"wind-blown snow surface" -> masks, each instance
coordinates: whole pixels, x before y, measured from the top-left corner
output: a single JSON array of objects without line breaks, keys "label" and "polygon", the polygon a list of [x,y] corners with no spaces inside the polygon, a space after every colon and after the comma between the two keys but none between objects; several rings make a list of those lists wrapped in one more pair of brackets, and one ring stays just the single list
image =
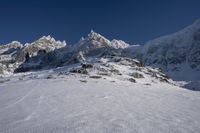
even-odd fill
[{"label": "wind-blown snow surface", "polygon": [[42,73],[34,75],[24,80],[18,80],[18,75],[11,78],[11,80],[0,84],[0,133],[57,133],[70,132],[74,133],[78,132],[101,133],[133,133],[166,132],[195,133],[200,132],[200,93],[198,92],[188,90],[165,83],[157,82],[149,84],[145,84],[141,82],[133,83],[128,81],[119,80],[115,78],[110,78],[92,79],[79,74],[64,76],[66,77],[57,77],[54,79],[46,79],[42,78]]}]

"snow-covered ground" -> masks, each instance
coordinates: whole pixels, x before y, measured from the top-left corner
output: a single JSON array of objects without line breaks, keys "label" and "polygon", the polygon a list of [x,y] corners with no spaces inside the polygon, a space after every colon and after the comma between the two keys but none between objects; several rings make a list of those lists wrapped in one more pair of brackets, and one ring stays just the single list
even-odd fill
[{"label": "snow-covered ground", "polygon": [[147,133],[151,132],[182,133],[196,133],[200,132],[200,92],[185,89],[163,82],[153,82],[150,84],[146,84],[141,81],[134,83],[127,80],[122,80],[112,77],[104,77],[97,79],[79,74],[75,74],[56,76],[54,74],[48,79],[44,78],[45,74],[41,72],[40,74],[29,74],[22,76],[19,74],[2,83],[0,83],[0,133],[62,133],[66,132],[79,133],[130,133]]}]

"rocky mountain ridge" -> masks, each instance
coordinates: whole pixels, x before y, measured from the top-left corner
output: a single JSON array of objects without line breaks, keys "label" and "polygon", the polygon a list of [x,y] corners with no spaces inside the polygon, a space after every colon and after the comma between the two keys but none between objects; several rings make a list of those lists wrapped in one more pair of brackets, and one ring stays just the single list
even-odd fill
[{"label": "rocky mountain ridge", "polygon": [[144,45],[130,45],[123,41],[114,39],[111,41],[105,37],[97,33],[92,30],[86,37],[82,37],[76,44],[71,46],[66,44],[66,42],[57,41],[50,36],[45,36],[37,40],[32,43],[28,43],[24,45],[16,41],[9,44],[0,46],[0,73],[3,74],[32,71],[39,70],[49,69],[54,68],[76,64],[83,64],[88,63],[93,64],[99,62],[102,58],[107,59],[111,57],[119,57],[124,59],[129,58],[135,59],[139,60],[140,64],[144,64],[140,67],[146,68],[144,67],[160,68],[163,72],[171,77],[175,80],[199,81],[200,77],[200,20],[197,20],[196,22],[182,30],[176,33],[159,38],[148,42]]}]

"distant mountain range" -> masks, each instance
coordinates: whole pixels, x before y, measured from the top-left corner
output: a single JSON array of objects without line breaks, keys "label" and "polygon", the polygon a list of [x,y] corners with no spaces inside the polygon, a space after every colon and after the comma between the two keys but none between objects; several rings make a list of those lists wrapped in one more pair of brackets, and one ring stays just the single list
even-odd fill
[{"label": "distant mountain range", "polygon": [[97,62],[102,58],[117,57],[135,59],[139,60],[142,68],[148,66],[154,68],[159,68],[172,79],[180,81],[184,80],[189,82],[189,87],[193,88],[195,82],[195,88],[200,81],[200,20],[197,20],[191,25],[176,33],[158,38],[145,43],[145,45],[131,45],[121,40],[109,40],[103,36],[93,31],[90,32],[87,37],[80,39],[76,44],[72,45],[67,45],[65,41],[56,41],[53,37],[49,36],[45,36],[31,43],[24,44],[24,45],[17,41],[14,41],[8,44],[0,46],[0,74],[4,75],[7,74],[11,74],[20,72],[35,71],[54,68],[76,64],[92,63]]}]

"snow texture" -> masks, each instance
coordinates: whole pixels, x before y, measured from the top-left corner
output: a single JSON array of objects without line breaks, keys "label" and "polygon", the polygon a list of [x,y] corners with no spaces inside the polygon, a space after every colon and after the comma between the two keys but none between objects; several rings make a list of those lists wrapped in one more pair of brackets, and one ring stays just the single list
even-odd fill
[{"label": "snow texture", "polygon": [[152,132],[163,132],[161,133],[178,132],[184,133],[193,132],[200,132],[200,112],[199,114],[200,106],[200,93],[184,89],[177,86],[156,80],[152,82],[150,77],[139,80],[135,83],[129,81],[116,78],[116,76],[104,76],[101,78],[90,78],[89,76],[82,74],[62,74],[58,76],[58,72],[62,72],[67,68],[60,68],[60,69],[34,73],[15,74],[15,75],[6,78],[11,79],[0,84],[0,133],[47,133],[52,132],[56,133],[65,132],[70,132],[74,133],[78,132],[117,133],[126,133],[141,132],[145,133]]}]

